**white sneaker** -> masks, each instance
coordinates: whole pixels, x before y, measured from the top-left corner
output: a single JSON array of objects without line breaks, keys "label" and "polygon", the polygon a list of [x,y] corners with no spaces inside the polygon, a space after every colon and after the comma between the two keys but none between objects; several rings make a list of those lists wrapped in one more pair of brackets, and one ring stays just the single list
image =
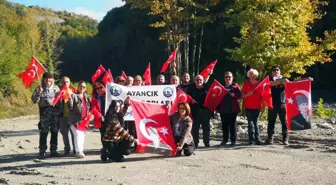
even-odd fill
[{"label": "white sneaker", "polygon": [[76,157],[81,158],[85,158],[85,154],[83,153],[78,153],[77,152]]}]

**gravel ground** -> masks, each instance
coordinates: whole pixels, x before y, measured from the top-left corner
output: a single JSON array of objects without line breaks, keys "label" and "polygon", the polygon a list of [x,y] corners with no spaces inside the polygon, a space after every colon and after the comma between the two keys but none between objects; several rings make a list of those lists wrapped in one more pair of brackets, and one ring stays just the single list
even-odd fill
[{"label": "gravel ground", "polygon": [[[323,129],[319,128],[298,132],[291,132],[290,136],[291,146],[284,146],[277,142],[271,146],[246,146],[246,133],[239,133],[240,141],[235,148],[218,146],[221,141],[211,141],[212,148],[199,148],[192,157],[166,158],[153,154],[130,154],[124,163],[102,163],[98,154],[101,147],[99,139],[99,131],[91,130],[87,132],[85,145],[87,158],[77,160],[74,156],[55,158],[48,158],[41,160],[37,159],[38,145],[38,139],[37,120],[33,116],[16,119],[9,119],[0,121],[0,184],[24,184],[28,185],[53,184],[78,184],[82,185],[103,184],[135,185],[178,184],[189,185],[204,184],[247,184],[251,185],[272,184],[283,184],[308,185],[313,184],[334,185],[336,177],[336,131],[332,129]],[[59,148],[63,150],[62,137],[59,133]],[[277,124],[277,131],[279,134],[280,124]]]}]

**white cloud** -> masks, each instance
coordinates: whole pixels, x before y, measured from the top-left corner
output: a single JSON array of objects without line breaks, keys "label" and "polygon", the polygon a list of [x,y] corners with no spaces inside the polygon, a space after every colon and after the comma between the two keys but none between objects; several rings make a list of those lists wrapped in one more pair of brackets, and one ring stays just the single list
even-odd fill
[{"label": "white cloud", "polygon": [[112,9],[113,8],[122,6],[126,3],[121,1],[122,0],[104,0],[104,8],[108,11]]},{"label": "white cloud", "polygon": [[77,7],[74,12],[75,13],[81,15],[85,15],[90,17],[99,21],[101,21],[106,14],[106,12],[98,12],[90,10],[86,8],[81,7]]}]

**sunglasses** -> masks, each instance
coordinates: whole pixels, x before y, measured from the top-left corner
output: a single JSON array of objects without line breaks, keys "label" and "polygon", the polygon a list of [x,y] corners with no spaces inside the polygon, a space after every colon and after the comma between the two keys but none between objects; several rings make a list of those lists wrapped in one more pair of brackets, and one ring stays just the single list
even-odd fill
[{"label": "sunglasses", "polygon": [[228,79],[233,77],[231,76],[225,76],[225,78],[229,78]]},{"label": "sunglasses", "polygon": [[79,86],[82,88],[86,88],[86,86]]},{"label": "sunglasses", "polygon": [[179,110],[185,110],[185,108],[183,107],[179,107]]},{"label": "sunglasses", "polygon": [[98,90],[102,90],[104,88],[102,87],[97,87],[94,89]]}]

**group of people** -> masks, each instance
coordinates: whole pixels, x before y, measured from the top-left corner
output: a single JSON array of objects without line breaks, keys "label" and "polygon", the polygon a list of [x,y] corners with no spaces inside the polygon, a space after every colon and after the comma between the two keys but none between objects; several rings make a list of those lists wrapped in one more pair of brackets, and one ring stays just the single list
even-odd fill
[{"label": "group of people", "polygon": [[[70,97],[63,99],[53,106],[52,102],[60,91],[60,88],[56,85],[52,74],[45,72],[42,77],[41,85],[36,88],[32,96],[33,103],[38,103],[40,116],[40,120],[38,127],[40,131],[39,148],[39,155],[43,158],[46,154],[47,146],[47,137],[49,132],[51,133],[50,148],[50,156],[55,157],[59,156],[57,149],[58,132],[60,131],[63,137],[64,147],[64,155],[69,155],[71,151],[71,143],[73,152],[78,158],[85,158],[84,150],[85,130],[79,128],[79,124],[87,117],[91,110],[95,109],[100,112],[102,116],[90,117],[94,122],[94,127],[99,128],[100,132],[102,146],[101,153],[101,159],[104,161],[108,159],[118,162],[124,161],[124,155],[130,154],[132,146],[136,146],[139,142],[136,138],[135,123],[131,121],[124,121],[123,118],[129,105],[129,98],[126,99],[122,105],[117,101],[112,101],[105,112],[105,105],[106,85],[101,81],[97,81],[93,83],[92,97],[88,97],[86,93],[86,83],[82,81],[78,83],[77,90],[72,89],[70,79],[66,77],[61,78],[62,89],[67,89]],[[161,74],[157,76],[157,85],[163,85],[170,84],[175,86],[190,95],[193,99],[192,103],[179,102],[177,113],[170,115],[171,124],[177,148],[177,156],[181,155],[183,150],[184,155],[188,156],[192,154],[199,144],[199,130],[202,126],[203,134],[203,142],[205,147],[210,147],[210,120],[214,113],[203,105],[210,86],[207,82],[212,72],[210,72],[208,77],[197,75],[194,79],[194,83],[190,82],[190,74],[184,73],[181,82],[179,77],[175,75],[170,77],[170,82],[166,83],[165,76]],[[262,105],[262,95],[254,89],[261,83],[257,79],[258,75],[258,71],[254,69],[250,69],[247,73],[249,80],[243,84],[242,89],[233,80],[233,74],[228,71],[224,73],[224,86],[228,92],[220,103],[217,109],[221,116],[223,135],[223,139],[221,145],[227,145],[230,139],[232,147],[236,144],[237,136],[236,120],[238,113],[242,111],[238,100],[243,99],[243,104],[248,122],[248,128],[249,144],[254,144],[259,145],[263,143],[260,137],[259,130],[257,122]],[[273,66],[271,70],[270,80],[273,108],[268,110],[268,137],[264,144],[273,144],[274,126],[278,114],[282,125],[283,144],[288,146],[288,132],[286,120],[285,99],[284,86],[288,80],[280,75],[280,66]],[[125,86],[135,86],[144,85],[144,81],[140,75],[133,77],[128,76],[126,80],[122,75],[115,78],[115,83]],[[69,132],[72,137],[72,143],[69,139]]]}]

